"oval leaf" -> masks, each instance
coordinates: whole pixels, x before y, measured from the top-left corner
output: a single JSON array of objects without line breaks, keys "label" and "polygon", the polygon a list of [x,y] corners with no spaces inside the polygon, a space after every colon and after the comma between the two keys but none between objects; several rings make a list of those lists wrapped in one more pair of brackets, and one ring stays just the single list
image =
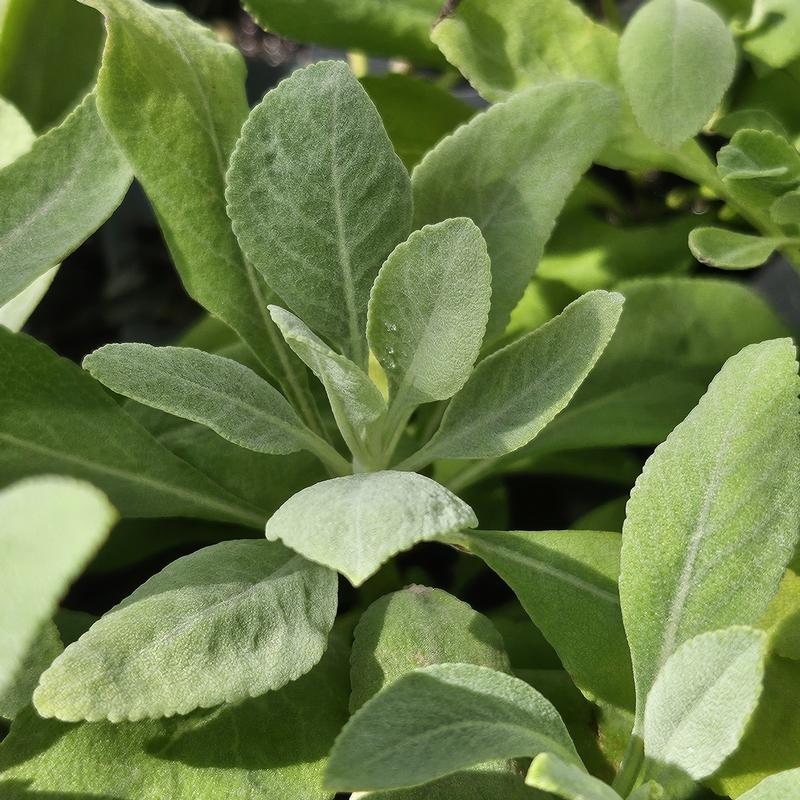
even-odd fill
[{"label": "oval leaf", "polygon": [[620,800],[620,796],[609,786],[573,764],[567,763],[551,753],[542,753],[535,758],[526,776],[526,784],[542,791],[548,792],[566,800]]},{"label": "oval leaf", "polygon": [[699,262],[712,266],[728,269],[747,269],[759,266],[767,261],[776,249],[785,245],[789,240],[785,239],[746,234],[715,227],[704,227],[693,230],[689,237],[689,246],[692,253]]}]

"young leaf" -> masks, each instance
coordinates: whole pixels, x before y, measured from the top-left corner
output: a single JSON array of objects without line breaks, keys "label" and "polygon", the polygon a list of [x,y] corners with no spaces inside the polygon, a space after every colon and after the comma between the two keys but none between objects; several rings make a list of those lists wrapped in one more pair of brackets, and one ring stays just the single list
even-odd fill
[{"label": "young leaf", "polygon": [[421,541],[442,538],[454,532],[477,525],[477,520],[470,507],[443,487],[426,477],[408,472],[382,471],[332,479],[307,488],[292,497],[266,523],[266,537],[271,540],[279,539],[305,557],[341,572],[356,586],[361,584],[392,556]]},{"label": "young leaf", "polygon": [[754,788],[740,796],[740,800],[800,800],[800,768],[777,773],[766,778]]},{"label": "young leaf", "polygon": [[106,798],[117,800],[196,800],[200,798],[291,798],[295,800],[329,800],[330,794],[322,788],[322,773],[334,738],[347,718],[348,650],[336,635],[319,665],[307,675],[277,691],[231,705],[184,717],[115,724],[104,722],[73,725],[40,718],[31,708],[20,713],[0,751],[0,792],[5,800],[29,800],[32,793],[41,797]]},{"label": "young leaf", "polygon": [[440,664],[416,670],[391,683],[353,715],[337,739],[327,766],[325,784],[331,790],[344,791],[398,788],[417,785],[492,759],[532,756],[541,752],[553,752],[569,763],[580,764],[580,760],[563,722],[554,707],[535,690],[519,679],[484,667],[465,664]]},{"label": "young leaf", "polygon": [[94,94],[89,94],[80,105],[63,123],[35,141],[31,148],[0,172],[0,194],[4,211],[0,221],[0,305],[8,302],[70,253],[103,223],[120,203],[128,188],[131,178],[130,168],[98,117]]},{"label": "young leaf", "polygon": [[650,457],[630,496],[623,533],[620,587],[623,617],[631,650],[637,694],[637,726],[640,730],[647,695],[659,671],[680,644],[700,634],[738,624],[752,624],[762,616],[775,592],[797,542],[800,499],[796,490],[800,475],[797,361],[791,340],[783,339],[750,346],[728,360],[698,405]]},{"label": "young leaf", "polygon": [[620,42],[619,61],[623,83],[637,119],[643,130],[657,142],[667,147],[675,148],[697,133],[709,119],[732,81],[736,63],[736,50],[732,36],[724,22],[712,8],[697,0],[650,0],[636,14],[625,29]]},{"label": "young leaf", "polygon": [[736,748],[761,695],[764,666],[765,634],[752,628],[733,627],[702,634],[683,643],[667,660],[658,675],[648,695],[643,728],[645,755],[653,763],[650,769],[657,779],[661,769],[677,768],[697,781],[711,775]]},{"label": "young leaf", "polygon": [[205,425],[229,441],[257,452],[272,454],[286,454],[306,449],[348,472],[350,467],[333,448],[305,427],[288,401],[273,387],[251,370],[236,361],[190,348],[156,347],[144,344],[112,344],[100,348],[84,359],[84,368],[110,389],[156,409]]},{"label": "young leaf", "polygon": [[528,443],[567,405],[602,353],[611,338],[622,310],[623,297],[616,293],[596,291],[584,295],[569,306],[556,318],[480,362],[464,386],[447,407],[440,427],[429,443],[405,462],[404,466],[415,469],[438,458],[490,458],[510,453]]},{"label": "young leaf", "polygon": [[266,515],[250,506],[168,451],[122,409],[97,382],[77,366],[57,356],[45,346],[22,334],[13,334],[0,327],[0,382],[5,388],[0,397],[0,483],[48,471],[54,471],[91,481],[102,489],[124,516],[187,516],[239,523],[260,528]]},{"label": "young leaf", "polygon": [[387,375],[392,403],[403,408],[411,408],[422,403],[448,399],[460,389],[468,379],[481,348],[489,313],[491,293],[491,266],[481,232],[470,219],[460,218],[425,227],[415,232],[392,252],[381,269],[370,294],[367,334],[370,347]]},{"label": "young leaf", "polygon": [[718,170],[720,177],[727,181],[743,181],[760,180],[769,185],[784,186],[800,182],[800,154],[785,137],[769,130],[745,130],[737,131],[728,144],[721,148],[717,154]]},{"label": "young leaf", "polygon": [[339,428],[348,446],[354,454],[361,454],[365,445],[368,431],[386,412],[386,404],[379,390],[366,373],[347,358],[335,352],[318,337],[295,315],[277,306],[270,306],[270,314],[287,343],[295,353],[312,371],[324,386],[330,405]]},{"label": "young leaf", "polygon": [[633,680],[617,590],[620,538],[618,534],[593,531],[511,532],[470,531],[458,534],[453,540],[482,559],[511,587],[532,620],[558,654],[564,666],[580,689],[590,697],[622,708],[633,708]]},{"label": "young leaf", "polygon": [[758,60],[775,69],[784,68],[800,56],[800,9],[793,0],[754,0],[752,7],[752,14],[742,38],[742,47]]},{"label": "young leaf", "polygon": [[343,62],[322,62],[298,71],[266,95],[244,124],[227,176],[228,211],[243,251],[281,298],[315,331],[332,339],[358,366],[366,366],[365,326],[369,291],[382,262],[411,229],[411,195],[408,175],[393,149],[370,98]]},{"label": "young leaf", "polygon": [[229,157],[249,110],[244,88],[245,66],[240,53],[177,9],[159,8],[139,0],[81,0],[106,15],[107,42],[97,86],[99,115],[128,159],[155,210],[173,259],[189,294],[237,332],[280,383],[307,420],[314,415],[306,395],[305,370],[292,358],[268,315],[267,305],[274,297],[254,269],[243,257],[225,212],[224,179]]},{"label": "young leaf", "polygon": [[335,618],[337,603],[337,580],[334,572],[309,562],[280,545],[263,541],[238,540],[216,544],[174,561],[99,620],[44,673],[33,697],[38,714],[67,721],[135,720],[180,714],[224,703],[233,703],[275,690],[305,674],[320,660]]},{"label": "young leaf", "polygon": [[728,269],[749,269],[765,263],[771,256],[775,250],[788,244],[792,240],[748,234],[713,227],[704,227],[693,230],[689,237],[689,248],[697,260],[708,265]]},{"label": "young leaf", "polygon": [[470,663],[504,672],[511,672],[501,636],[489,619],[476,612],[468,605],[442,590],[415,585],[380,598],[365,611],[356,627],[351,659],[351,711],[356,711],[383,688],[404,675],[420,667],[446,663]]},{"label": "young leaf", "polygon": [[774,201],[770,209],[770,215],[773,221],[780,225],[800,225],[800,190],[795,190],[786,193]]},{"label": "young leaf", "polygon": [[620,796],[609,786],[573,764],[567,763],[552,753],[542,753],[533,760],[526,777],[526,784],[542,791],[548,792],[566,800],[620,800]]},{"label": "young leaf", "polygon": [[15,484],[0,493],[0,549],[4,555],[0,563],[0,583],[4,587],[0,604],[0,694],[10,689],[29,651],[69,586],[100,547],[117,518],[116,513],[103,494],[90,485],[67,478],[40,477]]},{"label": "young leaf", "polygon": [[471,218],[480,228],[487,243],[492,269],[492,300],[487,337],[496,337],[505,327],[511,310],[518,303],[534,270],[564,202],[614,130],[618,115],[618,100],[613,92],[593,82],[577,81],[533,87],[480,114],[439,143],[413,171],[415,227],[461,216]]}]

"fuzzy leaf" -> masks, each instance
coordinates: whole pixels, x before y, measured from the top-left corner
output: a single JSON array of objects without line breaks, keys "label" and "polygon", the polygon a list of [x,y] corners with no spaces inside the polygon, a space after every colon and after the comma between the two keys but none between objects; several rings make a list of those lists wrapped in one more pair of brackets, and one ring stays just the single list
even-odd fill
[{"label": "fuzzy leaf", "polygon": [[361,584],[392,556],[421,541],[437,539],[459,530],[478,525],[471,508],[443,487],[426,477],[408,472],[382,471],[332,479],[307,488],[292,497],[267,522],[266,535],[269,540],[280,540],[307,558],[341,572],[356,586]]},{"label": "fuzzy leaf", "polygon": [[124,516],[187,516],[239,523],[260,528],[266,515],[250,506],[171,453],[125,412],[96,381],[74,364],[58,357],[44,345],[22,334],[13,334],[0,327],[0,383],[7,388],[0,395],[0,483],[48,471],[54,471],[91,481],[103,490]]},{"label": "fuzzy leaf", "polygon": [[535,758],[526,776],[526,783],[533,787],[555,795],[566,800],[620,800],[620,796],[609,786],[573,764],[565,762],[552,753],[542,753]]},{"label": "fuzzy leaf", "polygon": [[254,697],[279,688],[306,673],[320,660],[335,618],[337,603],[337,580],[334,572],[309,562],[280,545],[257,540],[239,540],[216,544],[174,561],[101,618],[44,673],[33,697],[38,714],[67,721],[119,721],[170,716]]},{"label": "fuzzy leaf", "polygon": [[719,150],[717,157],[719,176],[726,181],[747,181],[760,180],[769,185],[783,186],[800,182],[800,155],[784,136],[768,130],[751,130],[745,129],[735,133],[730,142]]},{"label": "fuzzy leaf", "polygon": [[228,211],[243,251],[285,303],[316,332],[331,338],[358,366],[365,367],[367,355],[365,334],[368,294],[382,262],[411,229],[411,197],[408,174],[393,150],[374,105],[346,65],[340,62],[322,62],[298,71],[266,95],[244,124],[227,176]]},{"label": "fuzzy leaf", "polygon": [[90,485],[67,478],[39,477],[15,484],[0,493],[0,549],[4,557],[0,561],[0,583],[4,587],[0,604],[0,694],[10,689],[29,651],[72,582],[99,548],[116,520],[116,513],[103,494]]},{"label": "fuzzy leaf", "polygon": [[581,764],[567,731],[555,708],[535,690],[519,679],[484,667],[465,664],[440,664],[416,670],[391,683],[352,716],[335,743],[326,772],[326,785],[333,790],[343,791],[399,788],[417,785],[492,759],[531,756],[541,752],[554,752],[570,763]]},{"label": "fuzzy leaf", "polygon": [[513,590],[534,623],[555,650],[576,684],[590,697],[624,708],[633,708],[633,685],[629,653],[624,631],[616,582],[618,577],[620,538],[618,534],[593,531],[507,532],[471,531],[458,534],[453,540],[484,560]]},{"label": "fuzzy leaf", "polygon": [[387,375],[392,403],[402,407],[412,407],[423,403],[447,399],[457,392],[468,379],[481,348],[489,312],[491,293],[491,266],[481,232],[471,220],[462,218],[447,221],[418,230],[393,251],[381,269],[370,295],[367,333],[370,347]]},{"label": "fuzzy leaf", "polygon": [[704,227],[693,230],[689,237],[689,246],[692,253],[701,263],[726,269],[747,269],[759,266],[767,261],[776,249],[787,244],[790,240],[742,233],[714,227]]},{"label": "fuzzy leaf", "polygon": [[593,82],[575,81],[533,87],[480,114],[437,145],[413,171],[415,227],[461,216],[471,218],[480,228],[487,243],[492,269],[492,303],[487,332],[489,339],[501,333],[535,269],[564,202],[614,130],[618,115],[618,100],[613,92]]},{"label": "fuzzy leaf", "polygon": [[791,340],[784,339],[749,346],[727,361],[698,405],[649,458],[629,500],[623,534],[620,587],[623,615],[631,650],[637,694],[637,728],[641,727],[645,701],[656,676],[678,646],[699,634],[733,625],[757,623],[775,593],[798,538],[800,464],[797,361]]},{"label": "fuzzy leaf", "polygon": [[94,95],[90,94],[63,123],[35,141],[30,149],[0,172],[0,196],[4,210],[0,223],[0,305],[8,302],[70,253],[103,223],[120,203],[130,183],[131,175],[129,167],[98,117]]},{"label": "fuzzy leaf", "polygon": [[800,768],[777,773],[766,778],[754,788],[742,795],[740,800],[800,800]]},{"label": "fuzzy leaf", "polygon": [[644,718],[643,734],[646,757],[655,764],[649,768],[657,779],[662,767],[678,768],[697,781],[711,775],[736,748],[761,695],[764,672],[764,657],[766,635],[752,628],[733,627],[702,634],[683,643],[666,661],[649,692]]},{"label": "fuzzy leaf", "polygon": [[501,636],[489,619],[474,611],[470,606],[442,590],[415,585],[382,597],[371,605],[362,615],[356,628],[351,660],[351,711],[355,711],[383,688],[404,675],[420,667],[446,663],[468,663],[510,673],[510,667]]},{"label": "fuzzy leaf", "polygon": [[673,148],[695,135],[708,121],[733,79],[736,61],[735,45],[731,34],[718,14],[707,5],[696,0],[649,0],[629,22],[620,40],[619,61],[623,83],[638,121],[644,131],[662,145]]},{"label": "fuzzy leaf", "polygon": [[551,321],[481,361],[464,386],[447,407],[441,425],[429,443],[406,462],[416,468],[438,458],[464,459],[497,457],[514,451],[530,442],[569,402],[600,356],[611,338],[622,310],[623,297],[616,293],[596,291],[582,296]]}]

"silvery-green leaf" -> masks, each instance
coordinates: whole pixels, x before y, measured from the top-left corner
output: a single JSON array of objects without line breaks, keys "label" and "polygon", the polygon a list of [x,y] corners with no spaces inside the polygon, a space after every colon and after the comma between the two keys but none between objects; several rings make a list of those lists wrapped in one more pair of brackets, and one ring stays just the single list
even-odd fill
[{"label": "silvery-green leaf", "polygon": [[491,294],[491,265],[480,230],[470,219],[460,218],[425,227],[415,232],[392,252],[381,269],[370,294],[367,334],[370,346],[387,375],[392,403],[402,407],[412,407],[422,403],[448,399],[464,385],[479,354],[488,318]]},{"label": "silvery-green leaf", "polygon": [[329,648],[318,665],[309,674],[275,692],[188,716],[137,722],[68,724],[40,718],[31,708],[19,714],[0,750],[0,794],[4,800],[29,800],[32,794],[40,797],[109,798],[116,800],[194,800],[205,798],[330,800],[331,793],[322,788],[322,774],[333,740],[347,718],[348,674],[348,649],[334,631]]},{"label": "silvery-green leaf", "polygon": [[371,699],[352,716],[335,742],[326,771],[326,787],[339,791],[366,791],[414,786],[495,759],[532,756],[542,752],[553,752],[569,763],[580,764],[580,760],[563,722],[554,707],[532,687],[515,677],[484,667],[467,664],[439,664],[416,670],[394,681]]},{"label": "silvery-green leaf", "polygon": [[525,780],[528,785],[566,800],[620,800],[620,796],[611,787],[589,774],[586,770],[571,763],[567,763],[552,753],[546,752],[536,756],[529,769]]},{"label": "silvery-green leaf", "polygon": [[777,773],[766,778],[754,788],[739,797],[743,800],[800,800],[800,768]]},{"label": "silvery-green leaf", "polygon": [[505,672],[511,672],[502,638],[490,620],[460,600],[444,591],[423,586],[413,585],[405,589],[381,597],[364,612],[356,628],[351,658],[351,710],[355,711],[385,686],[417,668],[442,663],[469,663]]},{"label": "silvery-green leaf", "polygon": [[90,375],[72,363],[57,356],[44,345],[23,334],[14,334],[0,327],[0,382],[6,389],[0,393],[0,483],[7,483],[21,477],[55,471],[90,481],[102,489],[124,516],[155,517],[162,516],[195,517],[237,523],[260,528],[267,515],[230,492],[162,446],[148,431],[128,415]]},{"label": "silvery-green leaf", "polygon": [[699,635],[683,643],[663,665],[647,697],[643,728],[645,754],[650,763],[649,771],[657,779],[662,770],[679,769],[697,781],[711,775],[736,748],[761,695],[767,637],[763,632],[744,627],[733,627]]},{"label": "silvery-green leaf", "polygon": [[43,626],[49,620],[67,589],[98,549],[116,520],[116,513],[104,495],[92,486],[67,478],[39,477],[14,484],[0,493],[0,583],[3,587],[0,603],[0,693],[10,688]]},{"label": "silvery-green leaf", "polygon": [[324,386],[330,406],[343,437],[353,453],[361,453],[370,427],[386,413],[386,404],[379,390],[366,373],[346,357],[334,351],[308,328],[305,323],[293,314],[277,306],[270,306],[270,314],[288,344],[299,358],[310,368]]},{"label": "silvery-green leaf", "polygon": [[477,525],[477,520],[470,507],[439,484],[426,477],[409,472],[382,471],[331,479],[307,488],[292,497],[266,523],[266,537],[271,540],[278,539],[307,558],[341,572],[356,586],[361,584],[392,556],[421,541],[438,539],[457,531]]},{"label": "silvery-green leaf", "polygon": [[134,720],[189,713],[195,709],[236,702],[278,689],[309,671],[321,659],[337,610],[337,580],[334,572],[311,563],[278,544],[257,540],[238,540],[216,544],[174,561],[105,615],[63,653],[43,675],[34,694],[34,704],[40,715],[65,721]]},{"label": "silvery-green leaf", "polygon": [[479,227],[487,243],[492,269],[492,304],[486,336],[495,337],[501,333],[535,269],[564,202],[614,130],[618,116],[618,101],[614,92],[591,81],[573,81],[532,87],[476,116],[437,145],[414,170],[413,179],[415,227],[455,217],[470,217]]},{"label": "silvery-green leaf", "polygon": [[365,328],[369,291],[381,265],[396,244],[408,237],[411,219],[411,195],[408,174],[392,148],[374,105],[344,62],[324,62],[299,70],[266,95],[249,117],[242,130],[227,176],[228,211],[243,251],[282,300],[316,332],[331,338],[360,367],[366,366]]},{"label": "silvery-green leaf", "polygon": [[656,141],[668,147],[676,147],[697,133],[710,118],[733,79],[736,61],[736,50],[732,36],[724,22],[714,10],[698,0],[648,0],[628,23],[620,41],[619,60],[623,83],[637,119],[643,130]]},{"label": "silvery-green leaf", "polygon": [[622,295],[598,290],[582,296],[551,321],[481,361],[447,407],[441,425],[428,444],[407,460],[406,465],[415,469],[437,458],[471,459],[502,456],[527,444],[567,405],[602,353],[611,338],[622,310]]},{"label": "silvery-green leaf", "polygon": [[782,339],[748,346],[726,363],[698,405],[649,458],[630,496],[623,533],[620,587],[623,617],[632,657],[637,694],[637,727],[640,731],[647,696],[661,668],[680,644],[700,634],[738,624],[753,624],[762,616],[775,592],[798,539],[800,455],[797,445],[800,429],[797,364],[792,340]]},{"label": "silvery-green leaf", "polygon": [[726,269],[749,269],[765,263],[771,256],[775,250],[790,243],[791,239],[786,238],[764,237],[759,235],[747,234],[715,227],[702,227],[692,231],[689,237],[689,246],[692,253],[701,263]]},{"label": "silvery-green leaf", "polygon": [[534,623],[554,649],[577,686],[590,697],[623,708],[633,708],[633,685],[629,653],[624,631],[617,588],[620,540],[619,534],[593,531],[495,532],[470,531],[459,534],[451,539],[484,560],[513,590]]},{"label": "silvery-green leaf", "polygon": [[0,171],[0,199],[4,212],[0,218],[0,304],[4,304],[17,295],[71,252],[101,225],[121,202],[131,180],[130,168],[98,116],[94,94],[89,94],[75,111],[60,125],[37,139],[29,150]]}]

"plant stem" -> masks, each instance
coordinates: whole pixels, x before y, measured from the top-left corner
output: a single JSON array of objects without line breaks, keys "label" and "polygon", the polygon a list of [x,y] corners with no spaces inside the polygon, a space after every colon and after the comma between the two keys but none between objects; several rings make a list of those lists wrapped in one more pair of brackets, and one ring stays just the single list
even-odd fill
[{"label": "plant stem", "polygon": [[630,738],[618,772],[612,784],[612,788],[622,797],[627,797],[636,786],[644,761],[644,748],[642,739],[633,732]]}]

